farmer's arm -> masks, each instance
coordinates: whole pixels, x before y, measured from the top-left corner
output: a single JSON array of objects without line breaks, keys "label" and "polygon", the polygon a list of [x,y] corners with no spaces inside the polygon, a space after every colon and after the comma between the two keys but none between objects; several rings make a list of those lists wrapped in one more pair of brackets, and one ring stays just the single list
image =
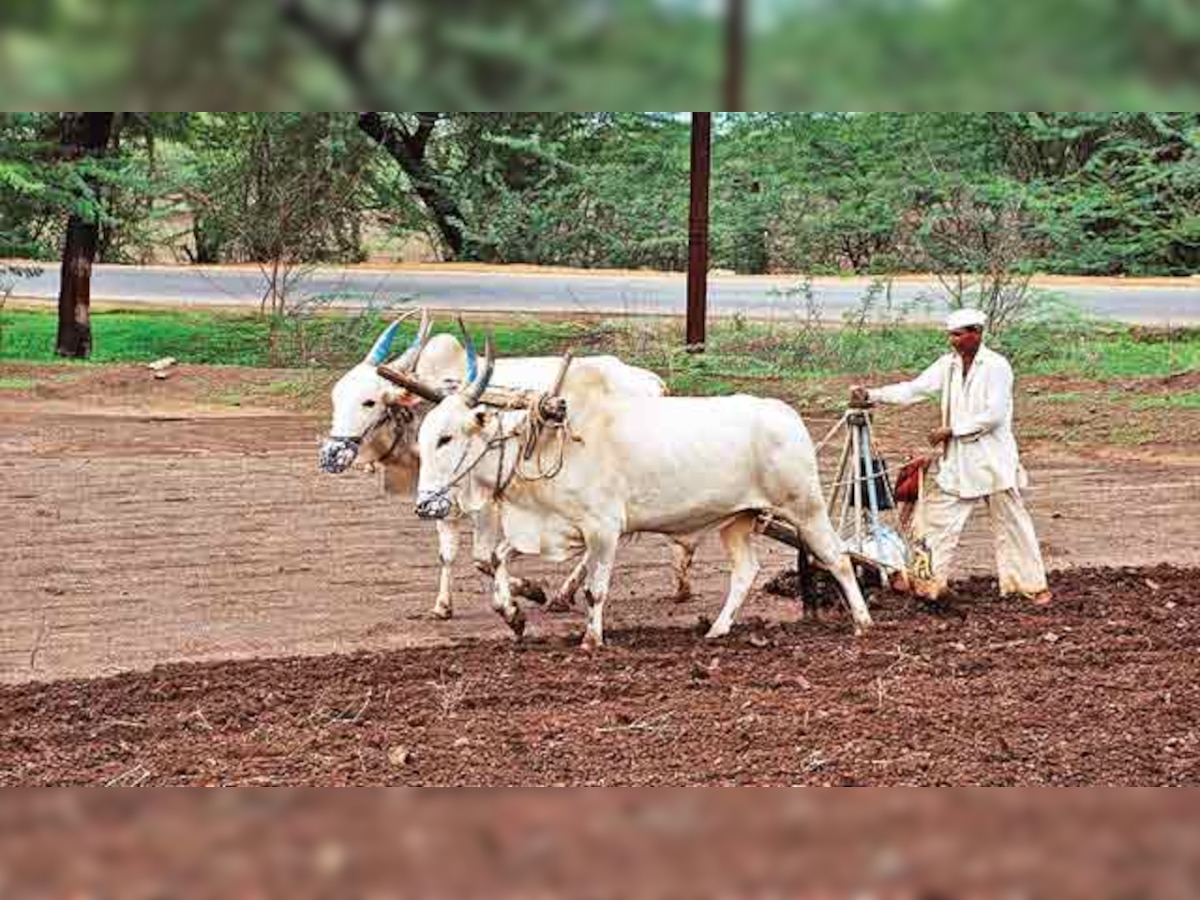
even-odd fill
[{"label": "farmer's arm", "polygon": [[867,393],[870,401],[885,404],[910,405],[941,393],[945,377],[945,368],[949,363],[949,357],[945,356],[936,361],[913,380],[889,385],[880,388],[870,389]]}]

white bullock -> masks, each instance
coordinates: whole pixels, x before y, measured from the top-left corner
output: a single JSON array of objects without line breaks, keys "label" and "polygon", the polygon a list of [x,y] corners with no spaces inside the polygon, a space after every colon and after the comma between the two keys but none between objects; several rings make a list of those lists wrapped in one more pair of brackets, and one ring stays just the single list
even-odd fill
[{"label": "white bullock", "polygon": [[759,570],[751,540],[758,514],[766,512],[792,525],[818,561],[834,575],[849,605],[857,635],[872,624],[851,564],[829,519],[820,486],[815,450],[800,416],[783,402],[742,395],[716,398],[597,396],[567,407],[570,439],[563,443],[562,465],[553,479],[527,480],[513,474],[514,448],[526,440],[529,414],[522,410],[494,410],[478,402],[492,369],[490,339],[485,370],[476,382],[444,399],[426,415],[419,429],[420,470],[417,514],[428,519],[446,515],[454,500],[469,509],[501,490],[500,515],[503,538],[496,550],[493,605],[506,616],[516,615],[506,575],[509,560],[517,554],[537,554],[556,560],[582,552],[585,590],[589,611],[584,647],[603,644],[602,616],[620,537],[631,533],[652,532],[672,536],[692,534],[716,526],[732,562],[731,585],[723,608],[707,635],[713,639],[727,634]]},{"label": "white bullock", "polygon": [[[361,362],[343,376],[332,390],[332,419],[330,432],[320,450],[320,468],[329,473],[345,472],[356,460],[381,467],[386,492],[412,497],[419,469],[417,430],[425,407],[421,398],[379,376],[378,368],[387,358],[401,320],[390,324]],[[469,337],[466,347],[449,333],[429,337],[430,324],[426,313],[411,345],[387,368],[410,373],[441,390],[451,390],[476,378],[476,363]],[[562,390],[577,402],[586,403],[593,396],[615,392],[636,396],[661,396],[665,386],[654,372],[627,365],[611,355],[576,359],[568,374]],[[552,386],[562,361],[555,357],[532,357],[503,360],[495,366],[495,383],[519,389],[546,391]],[[468,511],[473,528],[473,558],[476,566],[488,575],[493,573],[499,535],[498,506],[485,500]],[[452,570],[460,545],[457,527],[445,518],[437,520],[441,573],[432,615],[443,620],[453,617]],[[681,537],[673,542],[673,566],[677,601],[690,597],[689,569],[696,545],[695,538]],[[584,574],[581,565],[571,574],[551,600],[551,609],[569,609]],[[544,590],[534,582],[512,578],[512,592],[542,603],[546,600]],[[523,627],[523,614],[505,616],[510,625]]]}]

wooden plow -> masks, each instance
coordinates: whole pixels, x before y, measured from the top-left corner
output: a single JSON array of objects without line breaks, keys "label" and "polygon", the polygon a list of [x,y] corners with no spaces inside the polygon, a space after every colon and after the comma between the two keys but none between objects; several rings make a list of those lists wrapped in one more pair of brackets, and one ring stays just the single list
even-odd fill
[{"label": "wooden plow", "polygon": [[[889,584],[896,575],[905,575],[910,554],[906,543],[899,533],[883,523],[882,513],[896,508],[896,503],[883,461],[874,454],[870,417],[867,409],[851,408],[820,444],[825,444],[844,428],[846,432],[827,502],[828,510],[845,550],[854,564],[859,578],[870,572],[881,585]],[[813,568],[822,568],[813,558],[794,527],[764,512],[758,517],[757,532],[796,550],[800,597],[807,611],[816,609],[816,595],[813,582]]]}]

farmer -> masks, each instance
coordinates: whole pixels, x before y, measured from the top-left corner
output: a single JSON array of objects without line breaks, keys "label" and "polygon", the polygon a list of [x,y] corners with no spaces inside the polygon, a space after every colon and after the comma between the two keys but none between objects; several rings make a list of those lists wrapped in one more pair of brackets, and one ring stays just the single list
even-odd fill
[{"label": "farmer", "polygon": [[1042,607],[1052,601],[1036,533],[1019,491],[1027,485],[1027,475],[1020,462],[1012,428],[1014,375],[1007,358],[982,345],[986,316],[976,309],[953,310],[945,324],[953,351],[941,357],[914,380],[869,390],[859,385],[851,389],[851,405],[864,406],[875,403],[908,405],[941,394],[942,424],[929,434],[930,445],[938,451],[936,477],[926,481],[927,489],[922,501],[927,540],[932,556],[933,584],[926,592],[934,600],[944,592],[956,548],[969,517],[980,501],[988,506],[994,538],[1001,595],[1017,594]]}]

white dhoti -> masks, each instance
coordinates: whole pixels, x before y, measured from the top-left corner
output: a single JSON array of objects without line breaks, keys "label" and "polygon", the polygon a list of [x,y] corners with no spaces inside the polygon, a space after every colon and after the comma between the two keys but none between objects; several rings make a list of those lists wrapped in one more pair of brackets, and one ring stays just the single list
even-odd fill
[{"label": "white dhoti", "polygon": [[988,508],[995,545],[995,554],[1001,595],[1017,594],[1030,597],[1048,588],[1045,568],[1032,520],[1016,488],[976,498],[964,499],[941,489],[930,478],[921,502],[924,535],[930,549],[935,586],[939,594],[945,590],[962,532],[977,504],[984,503]]}]

